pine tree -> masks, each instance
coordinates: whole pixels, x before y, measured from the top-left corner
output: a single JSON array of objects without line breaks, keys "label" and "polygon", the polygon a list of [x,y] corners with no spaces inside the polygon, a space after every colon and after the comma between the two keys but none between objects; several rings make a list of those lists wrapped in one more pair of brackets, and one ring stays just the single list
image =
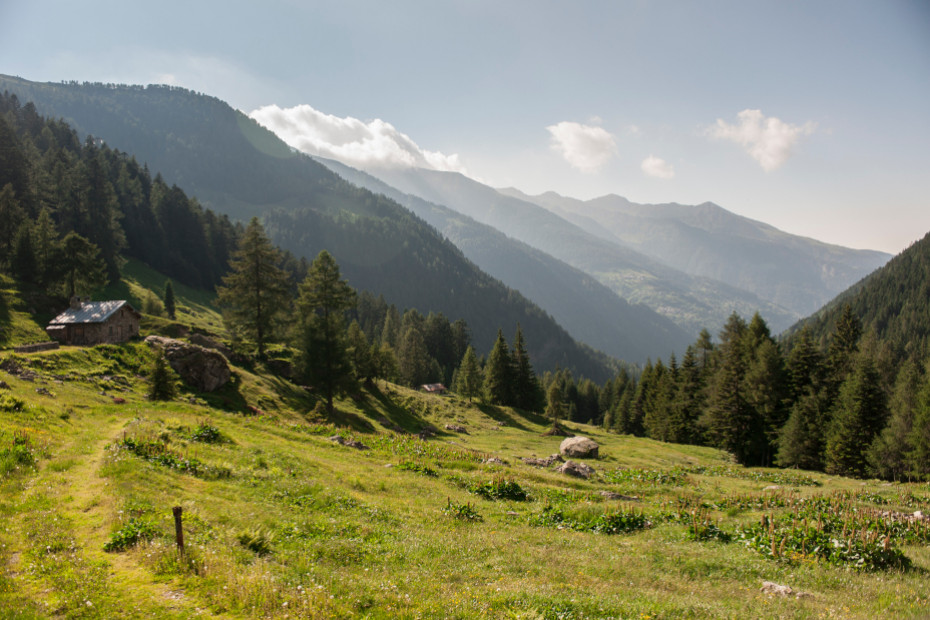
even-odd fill
[{"label": "pine tree", "polygon": [[500,405],[510,405],[513,401],[513,365],[507,343],[502,332],[499,328],[498,334],[485,366],[484,390],[490,403]]},{"label": "pine tree", "polygon": [[889,406],[889,422],[870,447],[867,457],[870,470],[881,478],[899,480],[909,476],[908,454],[914,449],[911,442],[915,419],[919,406],[918,396],[922,377],[918,366],[912,360],[908,360],[900,367]]},{"label": "pine tree", "polygon": [[63,274],[64,283],[67,296],[72,297],[79,293],[87,293],[102,287],[106,282],[106,265],[100,256],[99,249],[91,242],[74,232],[69,232],[64,238],[61,245],[61,250],[57,257],[59,268],[56,270]]},{"label": "pine tree", "polygon": [[559,429],[561,420],[564,419],[565,415],[561,390],[558,384],[554,382],[549,387],[547,393],[547,405],[545,413],[546,418],[551,422],[552,426],[550,432],[554,434]]},{"label": "pine tree", "polygon": [[906,456],[909,474],[913,477],[924,479],[930,478],[930,360],[928,358],[925,369],[924,378],[918,393],[913,424],[908,437],[908,444],[910,448]]},{"label": "pine tree", "polygon": [[861,477],[866,473],[866,456],[868,447],[882,428],[886,415],[885,396],[878,384],[879,374],[871,359],[860,355],[853,370],[841,386],[833,417],[828,431],[825,455],[825,470],[831,474]]},{"label": "pine tree", "polygon": [[512,404],[516,407],[528,411],[538,411],[541,407],[541,389],[531,364],[521,328],[518,323],[511,360],[513,365]]},{"label": "pine tree", "polygon": [[465,352],[458,370],[456,390],[470,401],[475,398],[480,398],[482,394],[483,380],[480,365],[476,354],[472,346],[468,346]]},{"label": "pine tree", "polygon": [[219,302],[225,308],[224,319],[228,328],[235,333],[241,334],[255,342],[259,357],[264,357],[266,344],[273,339],[278,327],[278,319],[289,305],[290,299],[289,287],[286,275],[277,265],[281,255],[268,239],[258,218],[253,217],[241,238],[237,249],[230,264],[230,273],[223,278],[223,285],[217,288]]},{"label": "pine tree", "polygon": [[151,400],[160,400],[164,401],[171,400],[175,397],[177,392],[176,377],[169,365],[163,350],[159,350],[154,359],[149,371],[149,387],[148,398]]},{"label": "pine tree", "polygon": [[299,298],[297,303],[300,317],[300,331],[298,367],[302,377],[323,394],[329,413],[333,412],[335,395],[351,390],[356,386],[348,353],[346,341],[345,313],[355,306],[357,293],[341,278],[339,269],[333,257],[324,249],[313,262],[306,278],[299,286]]},{"label": "pine tree", "polygon": [[176,319],[176,312],[175,297],[172,283],[170,280],[165,283],[163,302],[165,311],[168,317],[173,320]]},{"label": "pine tree", "polygon": [[358,321],[353,321],[349,327],[347,335],[347,341],[348,353],[356,379],[370,385],[372,380],[377,373],[370,344]]}]

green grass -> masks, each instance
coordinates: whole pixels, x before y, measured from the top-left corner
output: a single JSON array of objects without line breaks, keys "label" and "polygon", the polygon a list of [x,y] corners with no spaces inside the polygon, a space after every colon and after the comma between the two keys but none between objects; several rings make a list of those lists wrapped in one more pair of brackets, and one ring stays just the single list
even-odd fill
[{"label": "green grass", "polygon": [[[0,391],[0,611],[12,618],[228,618],[361,617],[514,618],[921,617],[930,599],[930,536],[899,515],[930,511],[930,485],[851,480],[814,473],[738,467],[722,451],[609,434],[595,427],[567,426],[599,442],[601,458],[588,461],[597,474],[586,481],[525,465],[521,458],[557,453],[560,437],[545,437],[546,420],[449,397],[426,395],[381,382],[357,399],[341,400],[332,419],[314,418],[315,396],[264,372],[261,364],[236,368],[233,382],[214,395],[183,391],[174,402],[147,401],[144,369],[151,355],[146,345],[131,343],[15,356],[17,363],[39,374],[35,382],[0,373],[11,389]],[[835,538],[869,544],[875,565],[858,568],[841,554],[814,554],[808,544],[826,529]],[[772,598],[759,591],[764,579],[810,594],[802,598]],[[175,547],[173,506],[182,506],[186,553],[180,556]],[[414,435],[426,426],[443,429],[447,423],[466,426],[467,435],[443,431],[425,441]],[[335,434],[360,441],[368,450],[355,449],[328,439]],[[622,494],[622,501],[605,500],[602,490]]]}]

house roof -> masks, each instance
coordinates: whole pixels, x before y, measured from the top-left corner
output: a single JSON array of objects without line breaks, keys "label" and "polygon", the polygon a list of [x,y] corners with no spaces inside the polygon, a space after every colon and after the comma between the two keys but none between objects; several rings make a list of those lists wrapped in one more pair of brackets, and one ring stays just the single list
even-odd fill
[{"label": "house roof", "polygon": [[126,300],[113,300],[109,301],[89,302],[82,302],[80,308],[69,308],[54,318],[49,325],[101,323],[107,320],[122,307],[125,306],[130,309],[133,313],[138,314]]}]

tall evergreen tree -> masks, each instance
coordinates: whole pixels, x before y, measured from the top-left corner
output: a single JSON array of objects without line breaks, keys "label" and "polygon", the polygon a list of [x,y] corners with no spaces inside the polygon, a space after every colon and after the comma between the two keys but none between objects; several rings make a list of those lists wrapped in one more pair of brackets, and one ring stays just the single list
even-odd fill
[{"label": "tall evergreen tree", "polygon": [[355,387],[346,341],[345,315],[356,303],[356,293],[341,276],[336,260],[324,249],[312,263],[307,277],[300,285],[297,305],[300,317],[300,332],[298,365],[301,376],[324,395],[329,413],[334,411],[334,397]]},{"label": "tall evergreen tree", "polygon": [[287,310],[290,300],[289,288],[286,274],[277,266],[280,259],[280,253],[271,243],[257,217],[253,217],[241,238],[237,249],[230,264],[230,273],[223,278],[223,285],[217,288],[219,302],[225,308],[224,317],[228,329],[255,342],[260,357],[264,357],[267,343],[273,339],[278,327],[278,319]]},{"label": "tall evergreen tree", "polygon": [[86,294],[103,286],[106,282],[106,264],[100,256],[99,249],[91,242],[74,232],[69,232],[63,239],[59,256],[59,272],[63,273],[66,294],[71,297],[79,293]]},{"label": "tall evergreen tree", "polygon": [[468,346],[463,356],[457,375],[457,384],[456,389],[461,395],[466,397],[470,402],[475,398],[480,398],[482,394],[483,379],[479,362],[473,347]]},{"label": "tall evergreen tree", "polygon": [[513,406],[528,411],[538,411],[541,407],[541,402],[542,395],[540,386],[531,364],[521,328],[518,323],[511,359],[513,366],[512,399]]},{"label": "tall evergreen tree", "polygon": [[867,455],[870,471],[882,478],[900,480],[910,475],[908,456],[913,449],[912,441],[915,419],[919,406],[919,393],[922,379],[919,367],[912,360],[908,360],[900,367],[889,405],[889,422],[872,444]]},{"label": "tall evergreen tree", "polygon": [[172,281],[168,280],[165,284],[164,289],[164,295],[163,300],[165,311],[168,317],[173,320],[176,319],[176,304]]},{"label": "tall evergreen tree", "polygon": [[885,396],[878,384],[879,374],[871,359],[866,356],[859,356],[854,368],[842,385],[828,433],[825,454],[825,469],[827,473],[859,477],[863,476],[867,469],[867,449],[883,426],[886,416]]},{"label": "tall evergreen tree", "polygon": [[508,405],[513,402],[513,365],[507,343],[503,336],[503,332],[499,329],[497,337],[486,363],[484,385],[488,401],[493,404]]}]

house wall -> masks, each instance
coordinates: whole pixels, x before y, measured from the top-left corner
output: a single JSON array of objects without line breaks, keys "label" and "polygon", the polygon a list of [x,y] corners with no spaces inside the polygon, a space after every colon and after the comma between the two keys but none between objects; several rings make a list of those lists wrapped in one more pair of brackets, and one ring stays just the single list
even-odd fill
[{"label": "house wall", "polygon": [[139,319],[133,312],[126,307],[122,307],[104,323],[70,324],[64,325],[63,343],[74,345],[92,345],[106,343],[116,343],[125,342],[139,334]]}]

